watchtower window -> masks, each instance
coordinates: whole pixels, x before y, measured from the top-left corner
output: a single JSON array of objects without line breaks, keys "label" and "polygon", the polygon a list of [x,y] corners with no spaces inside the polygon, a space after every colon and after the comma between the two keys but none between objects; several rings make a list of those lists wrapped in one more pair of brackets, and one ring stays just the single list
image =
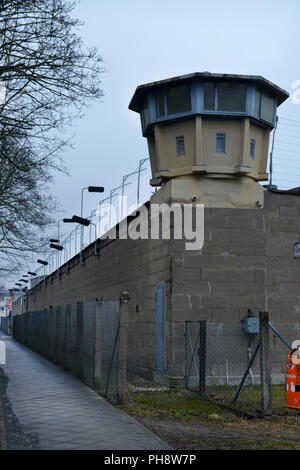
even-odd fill
[{"label": "watchtower window", "polygon": [[246,88],[244,84],[228,83],[218,83],[218,110],[223,111],[230,111],[241,112],[245,111],[245,106]]},{"label": "watchtower window", "polygon": [[272,123],[274,122],[274,113],[275,103],[274,99],[271,95],[267,94],[256,88],[255,92],[254,107],[254,114],[260,118]]},{"label": "watchtower window", "polygon": [[203,88],[204,94],[204,110],[211,111],[243,112],[245,111],[246,107],[246,86],[243,84],[223,82],[219,83],[208,82],[204,84]]},{"label": "watchtower window", "polygon": [[224,133],[217,133],[216,136],[216,153],[221,154],[225,154],[226,148],[226,134]]},{"label": "watchtower window", "polygon": [[147,127],[150,122],[148,103],[146,99],[143,106],[143,110],[142,108],[141,113],[142,126],[143,130]]},{"label": "watchtower window", "polygon": [[207,83],[204,83],[204,109],[207,110],[215,110],[215,84],[211,82]]},{"label": "watchtower window", "polygon": [[262,93],[261,100],[261,118],[266,120],[270,122],[274,121],[274,98],[264,93]]},{"label": "watchtower window", "polygon": [[260,91],[256,88],[255,87],[254,104],[254,114],[259,117],[260,117],[260,101],[261,95]]},{"label": "watchtower window", "polygon": [[158,118],[161,117],[165,116],[166,113],[165,108],[165,96],[164,91],[161,91],[157,93],[155,101],[156,105],[156,115]]},{"label": "watchtower window", "polygon": [[184,137],[182,136],[178,136],[180,137],[176,137],[176,149],[177,157],[183,157],[185,156],[185,152]]},{"label": "watchtower window", "polygon": [[255,155],[255,146],[256,142],[255,139],[251,139],[250,144],[250,153],[249,157],[252,159],[254,159]]},{"label": "watchtower window", "polygon": [[176,86],[178,87],[173,87],[166,90],[167,111],[168,115],[178,114],[191,111],[191,99],[190,88],[187,86]]}]

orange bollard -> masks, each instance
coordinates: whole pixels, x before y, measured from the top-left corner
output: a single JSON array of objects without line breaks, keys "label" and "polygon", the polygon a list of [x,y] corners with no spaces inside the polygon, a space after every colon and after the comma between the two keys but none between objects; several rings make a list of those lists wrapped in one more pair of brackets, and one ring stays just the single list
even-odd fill
[{"label": "orange bollard", "polygon": [[[286,406],[289,408],[300,409],[300,349],[296,348],[291,350],[288,356],[286,364]],[[293,354],[298,350],[298,355]]]}]

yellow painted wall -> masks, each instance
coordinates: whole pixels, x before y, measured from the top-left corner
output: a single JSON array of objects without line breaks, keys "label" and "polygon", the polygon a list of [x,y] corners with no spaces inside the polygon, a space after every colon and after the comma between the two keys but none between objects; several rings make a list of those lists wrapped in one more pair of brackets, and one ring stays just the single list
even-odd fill
[{"label": "yellow painted wall", "polygon": [[[159,132],[156,132],[156,143],[158,144],[161,162],[161,169],[178,169],[192,166],[195,158],[195,119],[190,120],[170,123],[164,125],[160,124],[159,127]],[[180,137],[184,135],[185,149],[185,157],[177,157],[176,146],[176,137]]]},{"label": "yellow painted wall", "polygon": [[[155,124],[153,134],[147,138],[151,161],[153,177],[176,177],[181,175],[192,174],[196,171],[206,171],[207,175],[212,174],[222,174],[226,177],[239,174],[245,174],[257,181],[266,179],[265,174],[267,161],[269,137],[269,130],[249,122],[249,118],[243,118],[230,120],[214,119],[204,119],[198,116],[196,118],[164,124]],[[225,154],[216,153],[216,137],[217,133],[226,133],[226,145]],[[185,157],[178,157],[176,150],[176,137],[184,136],[185,150]],[[256,140],[254,160],[250,158],[250,144],[252,138]],[[198,125],[195,124],[198,118]]]},{"label": "yellow painted wall", "polygon": [[[213,119],[197,116],[191,118],[165,123],[161,123],[153,125],[153,134],[148,136],[148,143],[151,161],[153,178],[152,184],[162,186],[161,193],[155,196],[161,203],[164,199],[169,202],[190,201],[195,194],[198,200],[217,207],[255,207],[256,201],[260,208],[263,204],[263,192],[261,186],[255,182],[267,179],[266,169],[270,129],[251,121],[249,117],[232,119]],[[218,133],[226,135],[225,154],[216,153],[216,137]],[[184,136],[185,156],[178,158],[176,147],[176,137]],[[250,145],[251,139],[255,139],[255,154],[254,159],[250,158]]]},{"label": "yellow painted wall", "polygon": [[[211,119],[202,121],[203,138],[204,162],[219,172],[230,170],[234,172],[234,167],[238,164],[240,156],[240,151],[242,135],[242,121],[238,120],[234,121],[224,120],[209,120]],[[226,154],[218,154],[216,151],[216,133],[226,133]]]}]

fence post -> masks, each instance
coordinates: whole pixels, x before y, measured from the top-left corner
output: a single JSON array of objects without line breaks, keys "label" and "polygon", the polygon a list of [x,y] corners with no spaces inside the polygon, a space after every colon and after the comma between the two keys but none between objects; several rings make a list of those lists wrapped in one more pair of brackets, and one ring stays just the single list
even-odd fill
[{"label": "fence post", "polygon": [[268,312],[259,312],[259,323],[260,345],[260,367],[261,389],[261,406],[262,416],[270,416],[272,412],[271,407],[271,379],[270,358],[269,325],[269,316]]},{"label": "fence post", "polygon": [[77,302],[76,311],[76,347],[75,345],[76,351],[76,375],[82,380],[84,375],[83,370],[84,365],[83,360],[83,330],[84,326],[83,317],[83,304],[82,300]]},{"label": "fence post", "polygon": [[117,389],[117,403],[122,405],[125,401],[126,393],[127,369],[127,346],[128,324],[128,306],[129,296],[128,292],[124,291],[120,298],[120,312],[119,335],[118,362]]},{"label": "fence post", "polygon": [[200,396],[205,397],[206,395],[206,320],[202,320],[204,321],[200,321],[199,344],[199,352],[198,350],[199,356],[199,390]]}]

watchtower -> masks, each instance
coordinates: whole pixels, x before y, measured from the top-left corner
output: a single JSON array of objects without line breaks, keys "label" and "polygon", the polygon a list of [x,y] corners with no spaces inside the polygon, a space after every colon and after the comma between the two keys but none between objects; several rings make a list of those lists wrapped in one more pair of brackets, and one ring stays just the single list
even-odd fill
[{"label": "watchtower", "polygon": [[268,177],[266,171],[270,132],[274,128],[277,108],[288,96],[287,92],[260,76],[217,74],[205,72],[180,76],[139,86],[136,90],[128,108],[140,113],[143,136],[147,138],[152,172],[151,186],[161,186],[151,199],[152,203],[194,202],[203,203],[208,207],[262,207],[264,199],[263,194],[264,190],[258,181],[267,181]]}]

